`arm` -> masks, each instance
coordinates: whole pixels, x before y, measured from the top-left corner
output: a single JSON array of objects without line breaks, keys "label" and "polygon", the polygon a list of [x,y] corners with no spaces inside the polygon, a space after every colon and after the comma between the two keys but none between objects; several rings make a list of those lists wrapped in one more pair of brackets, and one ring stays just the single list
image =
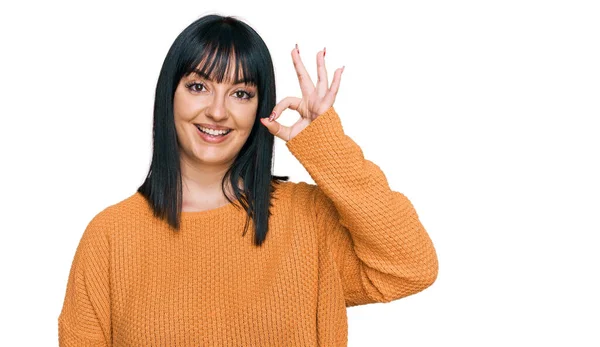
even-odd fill
[{"label": "arm", "polygon": [[81,238],[73,259],[68,279],[64,301],[58,321],[59,346],[64,347],[73,346],[106,347],[111,345],[110,297],[109,276],[109,242],[104,232],[110,225],[102,215],[96,215],[88,225]]},{"label": "arm", "polygon": [[377,302],[389,302],[419,292],[431,285],[437,277],[438,265],[436,251],[411,202],[401,193],[391,190],[383,173],[378,166],[364,158],[361,149],[343,131],[340,120],[332,106],[292,139],[285,144],[307,170],[317,185],[314,188],[315,216],[323,245],[331,251],[342,282],[347,307]]}]

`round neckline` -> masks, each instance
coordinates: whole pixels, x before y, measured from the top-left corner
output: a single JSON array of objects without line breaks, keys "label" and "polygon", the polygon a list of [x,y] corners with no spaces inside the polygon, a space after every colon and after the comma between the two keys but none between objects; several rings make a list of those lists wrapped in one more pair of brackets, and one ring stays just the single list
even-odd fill
[{"label": "round neckline", "polygon": [[[234,203],[229,202],[222,206],[208,210],[198,211],[180,211],[180,220],[190,220],[209,217],[222,215],[226,215],[232,212],[238,212],[243,209],[243,208],[238,201],[234,201]],[[142,202],[144,203],[147,208],[151,210],[151,208],[149,204],[141,193],[136,191],[134,195],[136,197]]]},{"label": "round neckline", "polygon": [[[217,216],[224,216],[234,214],[241,214],[242,213],[246,214],[245,210],[239,201],[235,200],[233,202],[229,202],[222,206],[208,210],[198,211],[180,211],[180,220],[192,220],[205,218]],[[145,198],[140,192],[136,191],[134,195],[135,196],[145,203],[147,207],[151,210],[151,208]],[[279,187],[275,189],[275,193],[272,197],[279,195]],[[285,186],[285,184],[291,182],[285,181],[280,183],[277,185]]]},{"label": "round neckline", "polygon": [[[180,216],[182,220],[194,219],[208,217],[217,215],[226,214],[230,212],[238,212],[238,210],[233,203],[228,202],[228,203],[224,205],[219,207],[201,211],[181,211]],[[236,202],[234,203],[241,208],[240,204]]]}]

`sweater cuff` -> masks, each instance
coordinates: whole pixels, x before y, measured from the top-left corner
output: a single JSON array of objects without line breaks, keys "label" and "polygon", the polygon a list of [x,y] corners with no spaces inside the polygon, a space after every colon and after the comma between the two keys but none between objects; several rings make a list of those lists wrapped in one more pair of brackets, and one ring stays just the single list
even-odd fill
[{"label": "sweater cuff", "polygon": [[317,173],[317,168],[324,174],[331,170],[336,171],[343,168],[334,168],[339,155],[346,152],[350,149],[345,146],[352,146],[347,140],[339,117],[333,106],[313,120],[310,124],[290,140],[286,142],[286,146],[290,151],[304,166],[317,184],[318,183],[313,174]]}]

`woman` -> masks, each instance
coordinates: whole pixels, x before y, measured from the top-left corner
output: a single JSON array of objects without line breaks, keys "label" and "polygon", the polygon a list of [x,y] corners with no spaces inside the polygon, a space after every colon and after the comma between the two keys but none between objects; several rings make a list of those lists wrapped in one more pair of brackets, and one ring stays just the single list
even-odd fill
[{"label": "woman", "polygon": [[[422,291],[436,280],[438,268],[437,254],[410,201],[402,193],[391,191],[380,167],[365,159],[358,145],[345,135],[333,104],[340,85],[343,68],[336,70],[330,86],[325,65],[325,49],[317,53],[318,81],[314,85],[302,62],[297,45],[291,53],[302,91],[302,98],[289,97],[276,104],[274,71],[269,51],[260,36],[246,24],[236,18],[210,15],[197,19],[178,36],[168,52],[158,79],[155,98],[153,158],[146,179],[134,194],[98,213],[89,223],[76,250],[67,285],[64,303],[58,321],[60,346],[347,346],[347,307],[394,300]],[[296,158],[302,163],[317,184],[295,183],[271,174],[274,135],[282,139]],[[297,111],[301,117],[292,127],[283,126],[276,120],[287,107]]]}]

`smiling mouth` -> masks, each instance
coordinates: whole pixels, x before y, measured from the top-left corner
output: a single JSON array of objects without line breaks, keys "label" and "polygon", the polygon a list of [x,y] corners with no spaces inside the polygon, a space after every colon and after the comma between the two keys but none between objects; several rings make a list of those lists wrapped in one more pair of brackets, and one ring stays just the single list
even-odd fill
[{"label": "smiling mouth", "polygon": [[226,130],[228,131],[219,130],[215,130],[203,128],[197,125],[196,126],[196,127],[199,131],[212,137],[221,137],[226,135],[232,131],[232,129]]}]

